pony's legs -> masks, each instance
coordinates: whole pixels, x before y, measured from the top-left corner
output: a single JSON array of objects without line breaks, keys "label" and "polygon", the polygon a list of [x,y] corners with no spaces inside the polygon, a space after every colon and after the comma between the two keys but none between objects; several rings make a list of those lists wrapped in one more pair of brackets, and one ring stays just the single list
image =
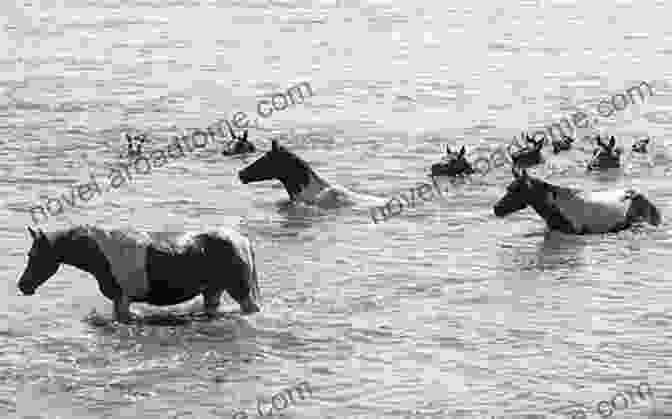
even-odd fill
[{"label": "pony's legs", "polygon": [[257,305],[253,300],[251,294],[248,294],[243,300],[239,301],[240,307],[241,305],[241,310],[242,314],[252,314],[260,311],[259,307]]},{"label": "pony's legs", "polygon": [[204,306],[206,315],[210,317],[214,317],[220,304],[220,300],[222,292],[222,290],[215,290],[209,289],[203,292],[204,302]]},{"label": "pony's legs", "polygon": [[128,296],[122,294],[119,298],[114,300],[114,309],[115,319],[120,322],[126,324],[130,323],[132,318],[130,310],[130,300]]}]

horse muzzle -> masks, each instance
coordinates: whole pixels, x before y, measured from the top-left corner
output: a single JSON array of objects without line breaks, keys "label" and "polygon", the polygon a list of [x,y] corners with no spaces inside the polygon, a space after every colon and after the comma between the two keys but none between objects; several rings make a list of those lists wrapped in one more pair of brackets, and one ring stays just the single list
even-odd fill
[{"label": "horse muzzle", "polygon": [[244,184],[248,184],[250,181],[250,180],[249,176],[246,176],[241,170],[238,175],[239,180]]},{"label": "horse muzzle", "polygon": [[35,289],[34,287],[30,287],[26,285],[21,284],[20,286],[19,284],[19,290],[23,293],[21,294],[26,295],[30,296],[35,294]]},{"label": "horse muzzle", "polygon": [[506,215],[506,211],[500,206],[496,205],[493,207],[494,215],[498,217],[502,217]]}]

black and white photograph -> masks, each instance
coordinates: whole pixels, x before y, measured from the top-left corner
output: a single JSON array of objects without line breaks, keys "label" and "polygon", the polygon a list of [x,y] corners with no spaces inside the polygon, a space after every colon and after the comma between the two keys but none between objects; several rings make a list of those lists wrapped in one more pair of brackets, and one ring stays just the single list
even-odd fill
[{"label": "black and white photograph", "polygon": [[23,419],[262,419],[672,419],[672,23],[671,0],[518,0],[486,1],[330,0],[12,0],[2,6],[0,41],[0,275],[0,418]]}]

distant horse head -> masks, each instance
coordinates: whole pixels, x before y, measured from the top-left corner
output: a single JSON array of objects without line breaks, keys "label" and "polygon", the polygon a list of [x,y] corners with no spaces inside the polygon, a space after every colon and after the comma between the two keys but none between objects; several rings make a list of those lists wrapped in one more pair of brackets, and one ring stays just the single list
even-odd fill
[{"label": "distant horse head", "polygon": [[291,199],[295,199],[303,191],[307,189],[321,189],[330,186],[318,176],[315,173],[305,161],[284,147],[278,144],[277,140],[272,140],[272,145],[271,149],[258,159],[240,171],[238,177],[245,184],[276,179],[282,183]]},{"label": "distant horse head", "polygon": [[233,142],[235,141],[234,145],[228,147],[224,150],[222,152],[223,155],[233,155],[256,152],[256,148],[253,143],[248,140],[249,131],[246,128],[241,135],[237,135],[234,131],[229,122],[225,120],[227,126]]},{"label": "distant horse head", "polygon": [[522,168],[527,168],[544,162],[541,152],[543,146],[544,140],[543,138],[537,141],[523,133],[525,141],[531,146],[522,147],[515,151],[511,151],[513,143],[506,146],[514,166]]},{"label": "distant horse head", "polygon": [[554,140],[552,141],[553,153],[557,154],[561,151],[565,151],[571,149],[571,144],[573,143],[574,139],[565,135],[564,134],[561,140]]},{"label": "distant horse head", "polygon": [[31,248],[28,254],[28,263],[18,282],[18,286],[21,292],[25,295],[33,295],[38,287],[56,273],[62,261],[62,257],[58,253],[44,232],[39,228],[37,233],[28,226],[28,230],[33,240]]},{"label": "distant horse head", "polygon": [[597,145],[600,146],[594,150],[593,155],[587,166],[587,170],[592,170],[614,168],[620,167],[620,158],[622,151],[621,147],[616,147],[616,141],[614,136],[611,136],[609,143],[604,143],[599,135],[596,138]]},{"label": "distant horse head", "polygon": [[140,134],[135,136],[131,136],[127,133],[125,133],[125,137],[127,141],[127,157],[134,157],[138,156],[142,154],[142,148],[145,143],[149,143],[149,139],[148,139],[146,134]]},{"label": "distant horse head", "polygon": [[458,153],[451,152],[449,147],[447,144],[446,149],[447,152],[443,162],[433,164],[431,167],[432,176],[438,176],[443,175],[452,176],[472,174],[476,172],[465,157],[466,151],[465,146],[463,146]]},{"label": "distant horse head", "polygon": [[647,153],[648,151],[648,146],[650,142],[650,137],[645,137],[647,138],[640,139],[635,142],[632,146],[632,150],[633,152],[642,153]]}]

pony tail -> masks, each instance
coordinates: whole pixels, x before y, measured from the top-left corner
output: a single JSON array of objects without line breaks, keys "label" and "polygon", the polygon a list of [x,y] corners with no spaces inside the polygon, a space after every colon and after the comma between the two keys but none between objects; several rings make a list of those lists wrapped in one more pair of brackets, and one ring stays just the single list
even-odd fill
[{"label": "pony tail", "polygon": [[645,198],[647,202],[648,202],[650,206],[651,216],[651,223],[656,226],[661,224],[662,220],[662,216],[661,216],[660,212],[655,205],[654,205],[649,201]]}]

